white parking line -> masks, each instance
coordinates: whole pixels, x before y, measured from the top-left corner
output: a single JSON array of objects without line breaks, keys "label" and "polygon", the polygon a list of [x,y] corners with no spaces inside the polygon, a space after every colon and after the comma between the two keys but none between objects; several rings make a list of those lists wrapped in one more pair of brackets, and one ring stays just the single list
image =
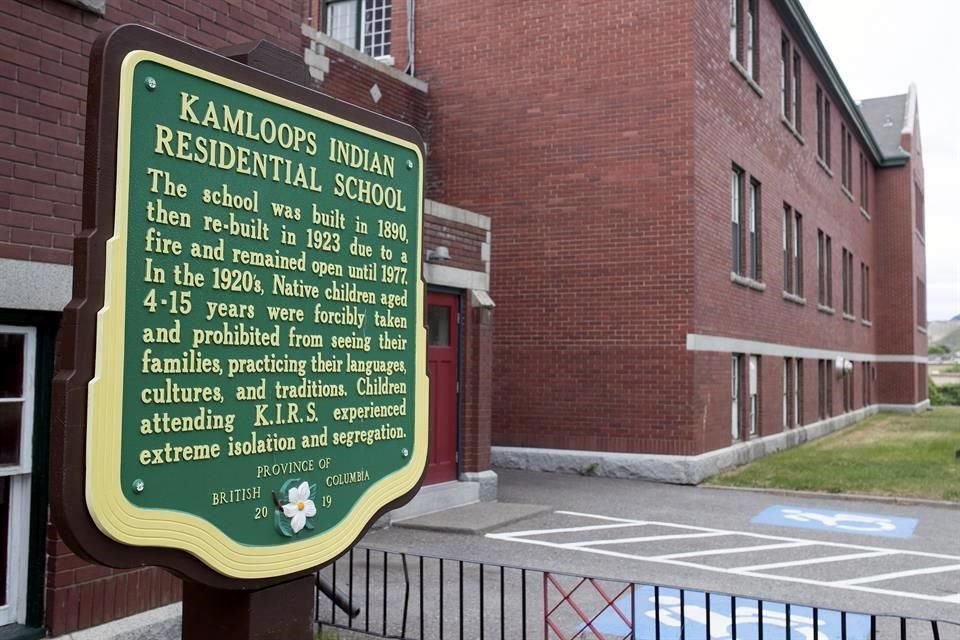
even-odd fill
[{"label": "white parking line", "polygon": [[836,584],[845,586],[856,585],[889,580],[894,580],[899,578],[933,574],[960,570],[960,564],[957,565],[919,569],[868,576],[847,580],[837,582]]},{"label": "white parking line", "polygon": [[[816,564],[880,557],[897,554],[893,551],[875,551],[869,552],[831,556],[822,557],[750,566],[736,567],[735,570],[742,571],[753,572],[780,568],[784,568]],[[817,543],[810,543],[814,545]]]},{"label": "white parking line", "polygon": [[704,533],[692,533],[625,538],[609,540],[605,539],[573,543],[567,543],[567,547],[574,548],[585,546],[596,546],[616,544],[624,544],[640,542],[645,542],[686,539],[717,537],[731,535],[727,533],[709,532]]},{"label": "white parking line", "polygon": [[792,548],[799,548],[809,546],[814,546],[816,542],[790,542],[786,543],[758,545],[756,546],[727,548],[710,550],[702,550],[691,552],[654,556],[650,557],[651,560],[671,560],[694,557],[721,555],[759,551],[774,550]]},{"label": "white parking line", "polygon": [[[636,520],[576,512],[556,511],[557,514],[589,519],[609,523],[587,526],[486,534],[487,538],[596,554],[611,557],[678,566],[723,574],[849,590],[888,596],[901,597],[943,603],[960,603],[960,594],[941,596],[865,586],[869,583],[908,577],[960,570],[960,556],[868,546],[719,529],[667,522]],[[950,561],[942,566],[866,576],[846,580],[828,581],[760,572],[772,569],[800,566],[808,566],[824,563],[892,556],[923,558]],[[645,556],[634,553],[625,553],[597,547],[630,542],[640,543],[668,539],[721,537],[719,536],[737,536],[771,542],[768,544],[725,548],[705,549],[675,554]],[[855,553],[733,568],[717,567],[683,559],[800,547],[823,547],[849,549]],[[584,532],[620,528],[652,526],[676,529],[692,533],[684,534],[566,542],[552,542],[537,537],[558,533]]]}]

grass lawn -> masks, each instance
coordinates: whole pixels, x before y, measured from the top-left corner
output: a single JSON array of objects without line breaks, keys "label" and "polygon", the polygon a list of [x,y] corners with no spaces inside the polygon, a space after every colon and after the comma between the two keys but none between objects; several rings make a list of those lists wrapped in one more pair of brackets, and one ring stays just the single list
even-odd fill
[{"label": "grass lawn", "polygon": [[796,448],[775,454],[731,472],[713,478],[709,484],[732,486],[787,489],[921,498],[960,501],[960,461],[955,458],[960,446],[960,407],[941,407],[917,415],[879,414],[851,428]]}]

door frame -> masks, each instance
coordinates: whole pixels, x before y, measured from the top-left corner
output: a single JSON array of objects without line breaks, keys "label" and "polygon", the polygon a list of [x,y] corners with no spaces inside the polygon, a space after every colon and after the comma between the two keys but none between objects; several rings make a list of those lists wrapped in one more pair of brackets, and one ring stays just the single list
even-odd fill
[{"label": "door frame", "polygon": [[456,305],[457,316],[455,324],[457,332],[456,373],[457,390],[456,401],[455,441],[456,445],[455,458],[455,477],[453,481],[459,482],[462,466],[461,452],[462,448],[463,393],[462,383],[464,363],[464,305],[465,291],[457,288],[432,285],[428,284],[424,304],[424,328],[428,318],[427,309],[429,305],[429,293],[455,296],[456,300]]}]

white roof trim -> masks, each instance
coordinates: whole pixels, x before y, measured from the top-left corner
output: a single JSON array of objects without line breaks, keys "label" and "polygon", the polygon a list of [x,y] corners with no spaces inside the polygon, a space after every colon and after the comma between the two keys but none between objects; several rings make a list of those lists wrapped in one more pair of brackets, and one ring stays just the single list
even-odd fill
[{"label": "white roof trim", "polygon": [[914,129],[914,124],[916,120],[917,102],[917,88],[915,83],[911,83],[906,99],[907,101],[904,118],[903,128],[901,132],[902,135],[913,135]]}]

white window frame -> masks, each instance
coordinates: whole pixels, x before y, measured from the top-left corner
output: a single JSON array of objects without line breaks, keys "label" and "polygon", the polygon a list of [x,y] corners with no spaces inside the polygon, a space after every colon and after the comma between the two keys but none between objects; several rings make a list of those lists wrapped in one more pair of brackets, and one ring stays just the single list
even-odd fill
[{"label": "white window frame", "polygon": [[[377,55],[372,48],[368,51],[365,45],[366,37],[372,34],[369,30],[371,24],[378,21],[372,18],[368,23],[367,16],[377,8],[369,5],[376,1],[381,1],[391,6],[391,26],[383,43],[375,46],[389,48],[392,41],[392,0],[339,0],[325,2],[326,33],[343,44],[373,57],[378,60],[389,64],[393,63],[392,55],[388,53]],[[334,36],[330,31],[331,13],[334,6],[339,4],[349,6],[353,19],[353,32],[349,37],[349,41]]]},{"label": "white window frame", "polygon": [[26,622],[26,597],[29,551],[29,529],[31,506],[32,441],[33,437],[37,331],[32,327],[0,325],[0,333],[24,335],[23,375],[22,394],[19,398],[0,398],[0,403],[22,402],[19,465],[0,465],[0,475],[9,477],[8,528],[8,548],[0,551],[7,554],[6,603],[0,607],[0,625]]},{"label": "white window frame", "polygon": [[733,441],[739,441],[741,438],[741,420],[740,401],[742,377],[741,364],[742,366],[742,354],[733,354],[731,364],[731,433]]},{"label": "white window frame", "polygon": [[759,371],[760,363],[759,356],[751,355],[749,359],[748,372],[749,370],[749,408],[750,412],[748,425],[750,438],[758,435],[759,429]]}]

